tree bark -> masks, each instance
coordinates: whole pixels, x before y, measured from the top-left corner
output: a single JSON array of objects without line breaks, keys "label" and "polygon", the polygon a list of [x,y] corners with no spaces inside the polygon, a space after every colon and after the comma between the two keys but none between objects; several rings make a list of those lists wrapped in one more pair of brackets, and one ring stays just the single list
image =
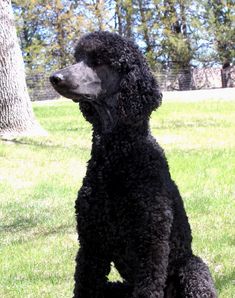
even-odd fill
[{"label": "tree bark", "polygon": [[186,67],[180,71],[178,80],[179,86],[179,90],[182,91],[187,90],[191,90],[192,88],[192,76],[191,67],[189,66],[187,67]]},{"label": "tree bark", "polygon": [[123,21],[120,7],[121,5],[120,1],[118,0],[116,0],[115,11],[115,29],[121,37],[122,35],[123,37]]},{"label": "tree bark", "polygon": [[144,5],[142,0],[138,0],[139,9],[140,11],[141,21],[143,28],[143,34],[144,40],[146,44],[146,53],[147,53],[153,50],[151,44],[149,36],[149,32],[148,28],[147,19],[144,10]]},{"label": "tree bark", "polygon": [[221,76],[222,88],[226,88],[228,87],[229,79],[230,79],[229,77],[230,63],[227,61],[226,60],[223,64],[221,71]]},{"label": "tree bark", "polygon": [[46,135],[46,133],[39,125],[34,116],[25,80],[25,75],[24,64],[15,29],[14,20],[11,3],[11,0],[0,0],[0,137],[4,139],[12,139],[23,136]]}]

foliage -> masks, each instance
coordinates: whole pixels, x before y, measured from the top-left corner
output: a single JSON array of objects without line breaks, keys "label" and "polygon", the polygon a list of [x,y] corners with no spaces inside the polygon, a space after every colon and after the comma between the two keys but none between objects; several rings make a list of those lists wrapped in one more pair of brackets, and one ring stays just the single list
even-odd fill
[{"label": "foliage", "polygon": [[[85,172],[90,153],[91,128],[73,103],[56,101],[52,103],[34,103],[35,112],[42,125],[50,132],[50,136],[43,139],[20,139],[16,142],[0,142],[0,186],[1,216],[0,236],[1,240],[0,269],[0,297],[8,298],[35,297],[72,297],[74,260],[78,247],[74,214],[74,202]],[[215,101],[211,99],[207,101],[183,103],[179,101],[163,102],[163,106],[153,114],[151,122],[152,132],[166,151],[172,175],[179,187],[183,197],[193,232],[193,244],[195,253],[201,256],[208,264],[213,275],[220,298],[233,297],[234,289],[233,265],[231,261],[235,255],[234,246],[234,183],[235,169],[234,165],[235,153],[234,149],[235,105],[234,101]],[[109,279],[118,279],[117,272],[113,269]]]},{"label": "foliage", "polygon": [[204,6],[205,8],[205,24],[207,28],[208,33],[212,42],[215,56],[215,60],[226,66],[225,64],[229,64],[235,61],[234,59],[235,55],[235,4],[234,0],[215,0],[217,1],[207,0]]},{"label": "foliage", "polygon": [[183,70],[183,74],[190,85],[191,68],[201,64],[216,63],[222,63],[226,60],[232,62],[234,55],[235,34],[234,29],[235,2],[231,0],[205,0],[192,2],[188,0],[81,0],[54,0],[47,3],[41,0],[14,0],[14,7],[19,35],[28,71],[42,71],[47,73],[73,62],[73,51],[75,43],[81,35],[89,31],[100,30],[110,30],[133,39],[138,42],[154,71],[160,68],[171,68],[177,73]]},{"label": "foliage", "polygon": [[45,61],[46,59],[45,51],[42,50],[45,45],[44,40],[46,38],[44,30],[44,24],[41,18],[38,17],[43,9],[43,1],[38,0],[34,1],[29,1],[27,0],[19,1],[18,0],[13,2],[13,7],[16,17],[16,26],[18,35],[20,39],[24,60],[26,64],[26,68],[31,70],[35,68],[40,71],[44,71],[40,61]]}]

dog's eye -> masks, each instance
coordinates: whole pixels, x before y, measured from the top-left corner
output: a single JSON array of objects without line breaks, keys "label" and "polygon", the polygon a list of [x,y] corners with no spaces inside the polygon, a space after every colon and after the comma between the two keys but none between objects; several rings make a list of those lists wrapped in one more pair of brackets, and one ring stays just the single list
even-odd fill
[{"label": "dog's eye", "polygon": [[93,67],[93,68],[104,64],[102,60],[103,59],[100,59],[98,55],[96,55],[98,54],[94,52],[90,52],[87,56],[87,58],[86,56],[87,60],[86,62],[88,66]]},{"label": "dog's eye", "polygon": [[92,60],[88,60],[87,65],[91,67],[91,68],[95,68],[99,66],[100,64],[100,62],[95,59],[90,59]]}]

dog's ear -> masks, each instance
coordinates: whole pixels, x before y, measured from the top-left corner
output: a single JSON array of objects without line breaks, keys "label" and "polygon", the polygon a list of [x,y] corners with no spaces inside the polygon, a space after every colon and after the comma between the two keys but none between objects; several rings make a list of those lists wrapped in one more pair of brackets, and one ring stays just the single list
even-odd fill
[{"label": "dog's ear", "polygon": [[121,90],[120,99],[121,113],[123,117],[128,118],[132,121],[137,121],[142,120],[149,117],[152,111],[159,107],[162,101],[162,94],[159,89],[157,82],[145,61],[138,61],[141,63],[130,65],[129,72],[123,76],[121,83]]}]

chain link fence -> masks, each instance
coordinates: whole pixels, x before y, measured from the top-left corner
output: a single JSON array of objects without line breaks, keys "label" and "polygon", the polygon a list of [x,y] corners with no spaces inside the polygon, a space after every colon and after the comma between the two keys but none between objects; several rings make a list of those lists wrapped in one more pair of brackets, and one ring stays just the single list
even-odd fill
[{"label": "chain link fence", "polygon": [[[217,68],[198,68],[190,69],[190,71],[183,69],[179,71],[169,70],[165,70],[155,74],[160,86],[163,91],[184,90],[189,90],[212,89],[226,87],[235,87],[235,66],[233,65],[225,69]],[[31,76],[27,76],[26,79],[29,92],[32,101],[36,101],[56,99],[60,96],[55,91],[49,82],[49,78],[43,73],[38,73]]]},{"label": "chain link fence", "polygon": [[48,76],[43,73],[38,73],[31,76],[26,76],[26,81],[28,89],[29,94],[31,99],[31,101],[36,101],[49,100],[56,99],[60,96],[59,95],[54,89],[51,84],[49,80],[49,76]]},{"label": "chain link fence", "polygon": [[165,91],[169,91],[180,90],[178,91],[187,90],[192,90],[211,89],[218,88],[231,87],[229,88],[235,87],[235,66],[230,66],[225,69],[217,68],[194,68],[189,70],[187,69],[182,69],[177,72],[173,70],[167,70],[156,74],[156,77],[162,90]]}]

